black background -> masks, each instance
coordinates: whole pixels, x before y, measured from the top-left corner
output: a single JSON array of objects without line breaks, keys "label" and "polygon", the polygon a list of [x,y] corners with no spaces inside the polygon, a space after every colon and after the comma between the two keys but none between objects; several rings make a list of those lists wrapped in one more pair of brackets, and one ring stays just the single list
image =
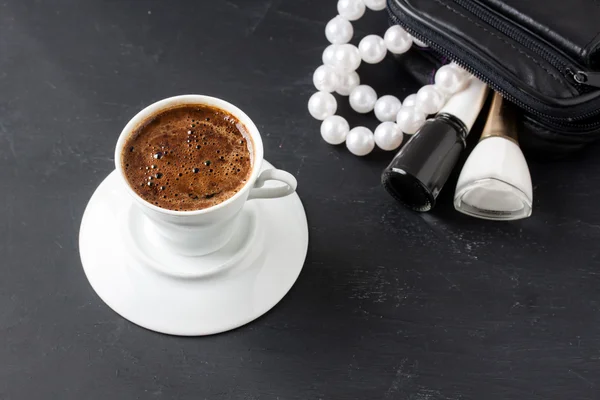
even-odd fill
[{"label": "black background", "polygon": [[[312,92],[312,74],[325,47],[324,24],[335,15],[335,1],[67,1],[39,2],[11,0],[0,2],[0,245],[0,399],[400,399],[423,400],[460,399],[591,399],[600,397],[600,272],[599,147],[591,147],[573,159],[550,163],[530,162],[535,197],[533,217],[516,223],[494,223],[471,219],[454,212],[451,202],[456,176],[448,184],[434,213],[414,214],[397,205],[380,187],[379,176],[392,154],[377,151],[365,158],[352,157],[343,146],[332,147],[320,140],[319,125],[305,109]],[[149,332],[124,320],[102,303],[88,284],[80,264],[77,240],[82,213],[95,188],[113,169],[113,147],[122,128],[139,109],[159,99],[183,93],[201,93],[225,98],[247,111],[262,132],[267,160],[299,177],[299,191],[309,219],[310,243],[306,264],[295,286],[279,305],[262,318],[233,332],[205,338],[176,338]],[[402,99],[416,88],[389,56],[381,65],[360,68],[361,77],[381,94],[394,94]],[[383,34],[387,24],[385,12],[371,12],[356,24],[355,40],[369,33]],[[340,114],[374,129],[375,117],[351,117],[346,99],[340,99]]]}]

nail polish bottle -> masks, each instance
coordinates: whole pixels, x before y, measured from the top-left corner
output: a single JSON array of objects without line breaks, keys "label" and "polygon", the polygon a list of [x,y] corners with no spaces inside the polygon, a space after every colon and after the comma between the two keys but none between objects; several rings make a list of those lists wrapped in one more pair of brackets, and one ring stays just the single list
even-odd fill
[{"label": "nail polish bottle", "polygon": [[382,183],[385,189],[396,199],[412,210],[424,213],[434,207],[437,197],[447,180],[466,144],[465,140],[477,117],[484,103],[487,92],[487,85],[476,78],[472,78],[467,88],[451,97],[447,103],[435,117],[426,121],[422,127],[406,144],[397,154],[382,175]]},{"label": "nail polish bottle", "polygon": [[479,142],[470,155],[461,172],[455,192],[454,203],[456,210],[475,217],[492,220],[515,220],[531,216],[533,198],[531,178],[526,161],[517,141],[517,129],[513,106],[505,101],[499,94],[495,92],[486,124]]}]

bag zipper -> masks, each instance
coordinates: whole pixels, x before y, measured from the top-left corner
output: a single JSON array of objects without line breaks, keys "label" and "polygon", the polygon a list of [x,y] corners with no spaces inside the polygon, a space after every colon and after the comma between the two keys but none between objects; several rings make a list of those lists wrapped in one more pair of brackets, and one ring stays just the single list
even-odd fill
[{"label": "bag zipper", "polygon": [[[515,27],[510,24],[506,23],[493,12],[489,10],[484,6],[480,5],[477,0],[454,0],[454,2],[494,28],[520,44],[536,53],[562,73],[566,78],[571,79],[575,83],[600,88],[600,74],[593,72],[585,71],[578,67],[576,67],[576,63],[566,57],[559,51],[541,41],[535,41]],[[589,75],[593,76],[596,75],[596,79],[588,79]]]},{"label": "bag zipper", "polygon": [[600,72],[588,72],[579,70],[581,71],[572,72],[574,80],[579,83],[589,85],[589,86],[600,87]]},{"label": "bag zipper", "polygon": [[[552,115],[553,109],[533,97],[528,96],[527,101],[537,103],[540,109],[548,110],[543,112],[529,105],[524,99],[523,91],[515,90],[518,95],[514,95],[503,89],[495,81],[505,81],[511,86],[516,86],[482,64],[473,56],[466,57],[471,64],[467,65],[456,54],[464,51],[435,31],[429,28],[410,17],[401,19],[396,15],[394,11],[404,16],[405,14],[395,0],[388,0],[388,14],[393,23],[401,25],[405,30],[418,39],[423,41],[436,51],[455,62],[499,93],[506,99],[515,104],[529,113],[535,115],[549,127],[589,129],[600,127],[600,120],[589,123],[576,123],[600,114],[600,108],[596,108],[577,117],[558,117]],[[589,80],[589,73],[582,71],[576,71],[583,73],[579,75],[574,74],[574,79]],[[487,70],[492,79],[482,74],[479,70]],[[593,79],[597,78],[594,72]]]}]

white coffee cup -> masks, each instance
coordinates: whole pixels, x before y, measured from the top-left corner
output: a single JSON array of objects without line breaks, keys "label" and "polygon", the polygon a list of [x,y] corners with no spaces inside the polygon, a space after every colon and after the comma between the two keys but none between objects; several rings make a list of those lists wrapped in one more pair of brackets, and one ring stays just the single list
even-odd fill
[{"label": "white coffee cup", "polygon": [[[199,256],[208,254],[218,250],[228,242],[234,232],[237,218],[246,201],[252,199],[263,199],[284,197],[294,192],[297,185],[296,179],[288,172],[276,169],[271,169],[260,172],[263,160],[263,145],[259,131],[250,118],[239,108],[221,99],[202,95],[182,95],[161,100],[143,109],[129,121],[118,138],[115,154],[116,170],[128,192],[133,198],[137,206],[151,222],[155,232],[166,247],[179,254],[190,256]],[[146,120],[162,111],[181,105],[193,105],[200,104],[219,108],[235,116],[246,128],[251,138],[252,146],[251,153],[253,161],[251,175],[244,186],[233,196],[220,203],[205,209],[190,211],[177,211],[161,208],[141,198],[128,184],[122,166],[123,147],[130,134]],[[284,185],[262,187],[267,180],[281,181]]]}]

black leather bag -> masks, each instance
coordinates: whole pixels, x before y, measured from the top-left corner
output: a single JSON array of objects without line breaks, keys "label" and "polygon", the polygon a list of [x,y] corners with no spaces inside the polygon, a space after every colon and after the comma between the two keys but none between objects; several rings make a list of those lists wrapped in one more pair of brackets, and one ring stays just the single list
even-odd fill
[{"label": "black leather bag", "polygon": [[422,82],[432,79],[431,68],[453,60],[475,75],[520,108],[522,128],[520,134],[521,145],[526,149],[552,156],[562,156],[600,138],[600,2],[592,0],[388,0],[388,10],[391,23],[400,25],[415,37],[429,45],[417,56],[399,57],[409,71],[427,71],[419,77]]}]

